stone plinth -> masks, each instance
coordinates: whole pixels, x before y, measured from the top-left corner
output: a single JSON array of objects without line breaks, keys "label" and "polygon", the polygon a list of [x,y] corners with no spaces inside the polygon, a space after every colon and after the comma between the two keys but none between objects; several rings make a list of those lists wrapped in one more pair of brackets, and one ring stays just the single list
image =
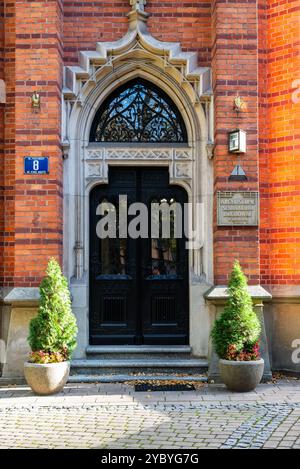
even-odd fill
[{"label": "stone plinth", "polygon": [[[265,381],[269,380],[272,376],[269,354],[268,344],[265,326],[263,307],[265,302],[272,300],[272,295],[259,285],[256,286],[248,286],[248,290],[252,298],[254,308],[261,324],[261,330],[260,345],[261,355],[265,362],[265,366],[264,370],[263,379]],[[211,330],[215,320],[222,312],[228,298],[227,287],[225,286],[214,286],[206,292],[204,296],[206,300],[210,305],[211,318]],[[219,361],[218,357],[210,341],[209,348],[209,370],[208,377],[209,381],[220,382],[220,376],[218,363]]]}]

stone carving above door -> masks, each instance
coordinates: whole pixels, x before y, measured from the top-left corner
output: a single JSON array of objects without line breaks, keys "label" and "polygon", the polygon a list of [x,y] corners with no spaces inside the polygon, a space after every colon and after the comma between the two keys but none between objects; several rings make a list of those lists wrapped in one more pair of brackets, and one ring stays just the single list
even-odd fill
[{"label": "stone carving above door", "polygon": [[130,5],[132,6],[132,10],[134,11],[137,10],[144,11],[144,5],[146,5],[146,0],[130,0]]},{"label": "stone carving above door", "polygon": [[133,61],[136,63],[145,60],[160,68],[181,86],[184,82],[185,89],[193,104],[207,101],[212,97],[211,72],[210,67],[198,67],[198,58],[196,52],[183,52],[179,43],[173,42],[163,42],[156,39],[150,34],[147,28],[147,22],[149,15],[144,10],[145,1],[132,0],[133,10],[128,13],[128,20],[129,24],[128,31],[122,38],[114,42],[107,42],[97,43],[95,51],[80,51],[79,56],[79,64],[75,66],[65,66],[65,73],[63,93],[65,100],[75,101],[80,105],[84,104],[86,91],[97,84],[100,79],[108,73]]},{"label": "stone carving above door", "polygon": [[109,160],[142,160],[146,159],[153,160],[188,160],[192,160],[192,149],[177,150],[179,149],[170,148],[166,149],[157,147],[155,148],[108,148],[107,147],[102,149],[86,148],[85,153],[85,160],[92,160],[96,159]]},{"label": "stone carving above door", "polygon": [[[193,51],[182,51],[180,43],[159,41],[149,33],[147,25],[149,14],[143,10],[146,0],[132,0],[132,9],[128,14],[128,32],[120,39],[113,42],[97,42],[95,50],[87,51],[79,51],[79,65],[65,67],[64,74],[63,95],[64,99],[62,123],[63,146],[72,143],[74,129],[72,122],[77,119],[77,113],[85,114],[95,106],[94,100],[100,95],[105,95],[105,91],[116,81],[121,84],[124,77],[148,79],[151,75],[150,81],[165,90],[169,87],[173,90],[177,89],[177,95],[182,92],[185,103],[178,101],[179,110],[189,109],[187,120],[191,117],[191,109],[201,121],[201,138],[207,142],[213,142],[213,110],[211,72],[211,67],[199,67],[197,52]],[[176,159],[186,159],[184,151],[178,150]],[[152,159],[153,152],[143,153],[143,159]],[[95,150],[94,157],[101,159],[101,153]],[[165,152],[154,159],[166,159]],[[131,152],[126,158],[134,158]],[[204,112],[201,104],[205,106],[206,112]]]},{"label": "stone carving above door", "polygon": [[93,149],[94,150],[89,150],[87,153],[87,159],[103,159],[104,154],[104,150],[102,149],[98,150],[100,149],[95,150]]},{"label": "stone carving above door", "polygon": [[97,177],[97,178],[102,175],[102,164],[96,163],[97,164],[92,163],[88,163],[87,166],[87,171],[88,177]]},{"label": "stone carving above door", "polygon": [[180,160],[186,160],[191,159],[191,152],[188,150],[175,150],[175,159]]},{"label": "stone carving above door", "polygon": [[[174,161],[174,178],[177,179],[184,180],[182,179],[190,180],[192,176],[192,157],[193,153],[191,149],[177,149],[172,148],[168,149],[158,148],[104,148],[100,149],[90,148],[86,148],[84,162],[85,160],[85,173],[87,181],[85,182],[89,183],[91,179],[102,181],[108,173],[108,167],[110,163],[115,164],[117,160],[121,165],[127,163],[132,164],[133,160],[137,165],[142,164],[146,161],[154,161],[169,162],[170,166]],[[184,162],[176,162],[179,160],[184,160]]]},{"label": "stone carving above door", "polygon": [[191,163],[187,162],[188,163],[176,163],[175,166],[175,178],[184,179],[191,179],[192,175],[192,168]]},{"label": "stone carving above door", "polygon": [[167,160],[172,159],[172,150],[165,150],[159,149],[155,150],[149,149],[141,149],[143,150],[136,149],[126,150],[106,150],[106,159],[122,159],[120,160],[129,159],[138,159],[145,160],[143,159],[158,160]]}]

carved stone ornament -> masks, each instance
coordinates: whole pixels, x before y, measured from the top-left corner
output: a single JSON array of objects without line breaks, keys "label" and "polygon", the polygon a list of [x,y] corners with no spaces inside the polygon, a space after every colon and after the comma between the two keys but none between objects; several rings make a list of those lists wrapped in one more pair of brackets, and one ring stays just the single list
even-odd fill
[{"label": "carved stone ornament", "polygon": [[139,10],[140,11],[144,11],[144,5],[146,5],[146,0],[130,0],[130,5],[132,6],[132,10],[135,11]]},{"label": "carved stone ornament", "polygon": [[168,160],[172,159],[172,154],[171,150],[149,149],[141,149],[119,150],[113,149],[115,150],[107,150],[106,157],[108,159],[135,159],[142,160],[146,159],[153,160]]},{"label": "carved stone ornament", "polygon": [[144,11],[145,0],[130,0],[131,10],[128,15],[129,28],[124,37],[114,42],[98,42],[94,51],[80,51],[79,56],[79,64],[75,66],[66,66],[63,92],[65,100],[75,100],[80,105],[84,104],[85,88],[96,84],[102,73],[106,74],[109,69],[115,71],[131,60],[147,60],[154,61],[180,85],[184,84],[193,104],[210,99],[212,94],[211,77],[211,69],[207,67],[198,67],[198,61],[197,52],[183,52],[179,43],[173,42],[163,42],[152,37],[147,28],[147,22],[149,14]]},{"label": "carved stone ornament", "polygon": [[215,147],[214,143],[210,142],[209,141],[206,145],[207,156],[209,159],[213,159],[214,155],[214,147]]}]

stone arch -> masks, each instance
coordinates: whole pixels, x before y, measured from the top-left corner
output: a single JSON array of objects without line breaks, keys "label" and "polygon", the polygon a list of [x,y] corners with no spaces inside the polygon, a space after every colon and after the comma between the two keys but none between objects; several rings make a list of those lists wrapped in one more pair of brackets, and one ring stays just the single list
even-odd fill
[{"label": "stone arch", "polygon": [[100,75],[92,86],[87,86],[84,94],[82,93],[73,100],[65,99],[63,113],[64,117],[63,136],[63,146],[67,152],[71,141],[76,139],[80,135],[82,141],[87,143],[89,130],[92,121],[98,109],[111,93],[126,82],[136,78],[143,78],[151,82],[163,90],[172,100],[181,114],[187,128],[189,144],[202,141],[208,144],[212,143],[212,131],[209,126],[212,124],[211,105],[210,100],[205,100],[201,103],[196,103],[191,100],[190,96],[182,86],[161,68],[150,66],[146,63],[136,65],[136,60],[128,60],[125,66],[121,64],[104,77]]}]

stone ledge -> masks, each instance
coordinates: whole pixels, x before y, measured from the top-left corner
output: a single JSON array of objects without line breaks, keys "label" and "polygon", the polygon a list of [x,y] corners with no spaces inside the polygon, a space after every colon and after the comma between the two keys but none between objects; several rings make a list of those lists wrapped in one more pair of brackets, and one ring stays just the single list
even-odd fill
[{"label": "stone ledge", "polygon": [[[204,294],[204,298],[209,301],[214,302],[224,302],[228,297],[227,286],[213,286]],[[253,285],[248,286],[249,293],[253,300],[268,301],[272,300],[272,295],[266,289],[259,285]]]},{"label": "stone ledge", "polygon": [[13,305],[15,304],[19,306],[25,305],[28,306],[34,306],[38,305],[40,297],[39,294],[39,289],[36,287],[17,287],[13,288],[3,288],[0,291],[0,298],[3,303]]},{"label": "stone ledge", "polygon": [[300,302],[300,285],[266,285],[266,287],[267,291],[271,294],[274,301],[280,300],[284,300],[289,301],[293,300],[296,302]]},{"label": "stone ledge", "polygon": [[[263,381],[267,381],[271,379],[272,376],[270,364],[269,352],[264,321],[263,305],[264,301],[269,301],[272,299],[272,295],[260,285],[248,285],[248,291],[251,296],[256,312],[261,324],[261,337],[260,339],[261,355],[265,362]],[[214,286],[207,291],[204,295],[205,299],[215,306],[215,313],[218,314],[224,306],[228,297],[227,286]],[[212,347],[210,357],[210,362],[208,376],[208,381],[220,382],[219,364],[219,360],[214,349]]]}]

